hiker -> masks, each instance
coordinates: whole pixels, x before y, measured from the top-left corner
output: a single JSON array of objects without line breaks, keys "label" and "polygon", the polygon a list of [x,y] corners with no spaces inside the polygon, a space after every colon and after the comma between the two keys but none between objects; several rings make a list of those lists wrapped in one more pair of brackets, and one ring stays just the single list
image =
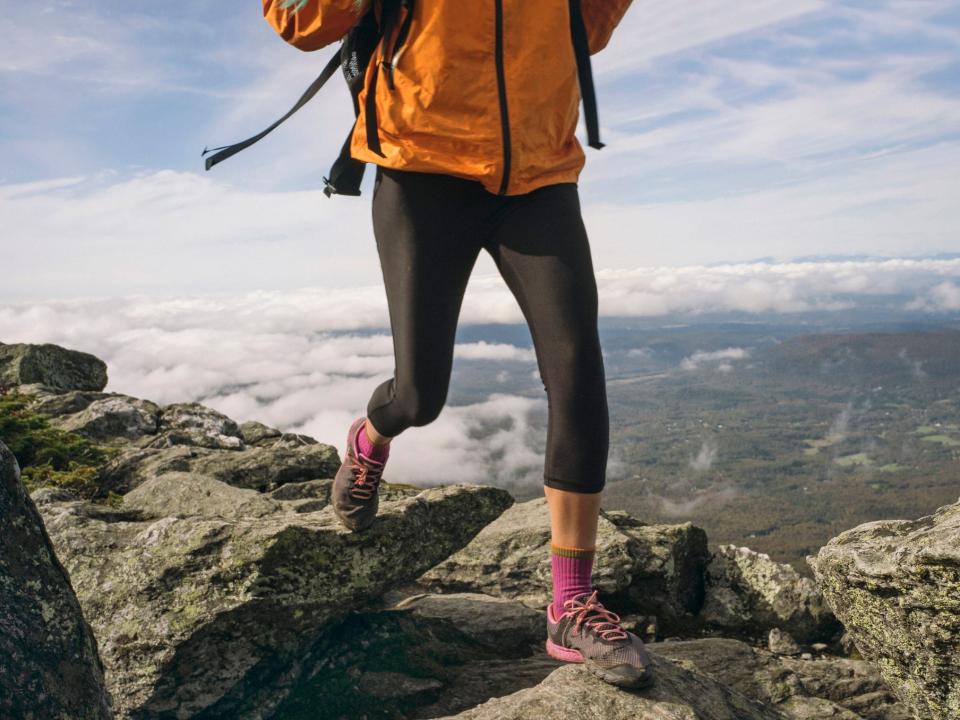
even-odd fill
[{"label": "hiker", "polygon": [[412,426],[425,426],[437,418],[447,399],[459,311],[471,271],[481,250],[489,252],[529,324],[549,408],[544,487],[550,510],[553,599],[546,611],[548,654],[563,661],[584,662],[605,681],[634,688],[652,682],[651,661],[639,637],[621,628],[619,616],[604,607],[591,583],[598,519],[609,445],[609,418],[598,322],[598,296],[589,243],[581,215],[577,181],[586,157],[575,135],[582,90],[590,145],[600,148],[588,68],[589,56],[605,47],[631,0],[491,0],[467,2],[364,0],[263,0],[264,17],[283,39],[304,51],[318,50],[342,38],[364,18],[376,17],[382,33],[355,97],[356,122],[345,146],[353,159],[376,165],[372,204],[373,228],[387,297],[395,354],[395,375],[372,390],[365,414],[349,426],[344,459],[332,487],[332,506],[345,526],[356,532],[371,526],[378,509],[378,489],[393,439]]}]

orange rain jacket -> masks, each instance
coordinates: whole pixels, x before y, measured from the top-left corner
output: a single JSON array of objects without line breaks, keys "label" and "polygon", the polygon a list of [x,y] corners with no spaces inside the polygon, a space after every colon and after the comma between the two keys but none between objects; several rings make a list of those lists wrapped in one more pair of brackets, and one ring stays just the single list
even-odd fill
[{"label": "orange rain jacket", "polygon": [[[586,159],[576,135],[580,97],[576,60],[572,44],[568,0],[423,0],[415,2],[408,36],[394,60],[394,89],[381,79],[375,86],[378,132],[384,158],[367,148],[364,111],[366,91],[381,59],[381,44],[371,59],[360,96],[360,111],[351,138],[351,155],[357,159],[399,169],[444,173],[480,181],[489,192],[511,195],[522,194],[545,185],[576,181]],[[263,0],[264,17],[284,40],[305,52],[320,49],[342,38],[376,0],[310,0],[297,12],[283,8],[280,0]],[[591,54],[605,47],[632,0],[580,0]]]}]

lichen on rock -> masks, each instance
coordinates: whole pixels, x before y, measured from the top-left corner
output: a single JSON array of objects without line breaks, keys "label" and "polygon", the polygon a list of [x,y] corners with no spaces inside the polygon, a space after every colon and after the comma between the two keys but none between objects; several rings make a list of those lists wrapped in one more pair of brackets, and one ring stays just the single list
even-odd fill
[{"label": "lichen on rock", "polygon": [[815,557],[807,558],[827,599],[863,657],[877,664],[886,681],[919,720],[954,720],[960,716],[960,503],[940,507],[935,513],[915,520],[872,521],[842,533],[823,546]]},{"label": "lichen on rock", "polygon": [[163,475],[144,482],[116,509],[78,501],[47,501],[40,506],[56,550],[69,570],[80,602],[98,639],[117,709],[122,716],[192,715],[207,711],[230,715],[249,700],[250,693],[274,687],[273,703],[279,700],[296,675],[299,658],[323,629],[395,584],[409,581],[439,560],[459,549],[513,501],[507,492],[484,486],[454,484],[383,502],[376,523],[363,534],[346,531],[325,502],[321,510],[298,513],[297,501],[276,500],[253,491],[229,486],[213,478],[184,473]]}]

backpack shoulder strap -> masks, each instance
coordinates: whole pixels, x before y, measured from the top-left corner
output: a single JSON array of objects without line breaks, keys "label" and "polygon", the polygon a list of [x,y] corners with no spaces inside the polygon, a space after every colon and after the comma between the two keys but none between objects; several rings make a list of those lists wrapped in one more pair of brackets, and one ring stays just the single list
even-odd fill
[{"label": "backpack shoulder strap", "polygon": [[336,53],[331,57],[320,74],[311,84],[296,103],[287,113],[261,132],[243,141],[231,145],[208,149],[204,148],[201,157],[205,157],[209,153],[215,153],[205,158],[205,169],[209,171],[213,166],[257,142],[267,135],[301,108],[314,97],[341,65],[341,53],[339,48]]}]

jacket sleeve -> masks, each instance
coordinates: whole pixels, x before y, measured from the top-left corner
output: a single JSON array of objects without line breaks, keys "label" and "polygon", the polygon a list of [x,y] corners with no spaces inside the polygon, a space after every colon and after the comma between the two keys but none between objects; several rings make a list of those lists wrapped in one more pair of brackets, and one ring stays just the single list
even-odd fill
[{"label": "jacket sleeve", "polygon": [[581,0],[581,10],[587,32],[591,55],[597,53],[607,45],[615,28],[620,22],[627,10],[632,0]]},{"label": "jacket sleeve", "polygon": [[282,0],[262,0],[264,18],[283,39],[301,50],[308,51],[320,49],[340,39],[354,26],[370,7],[371,0],[307,0],[299,10],[292,9]]}]

